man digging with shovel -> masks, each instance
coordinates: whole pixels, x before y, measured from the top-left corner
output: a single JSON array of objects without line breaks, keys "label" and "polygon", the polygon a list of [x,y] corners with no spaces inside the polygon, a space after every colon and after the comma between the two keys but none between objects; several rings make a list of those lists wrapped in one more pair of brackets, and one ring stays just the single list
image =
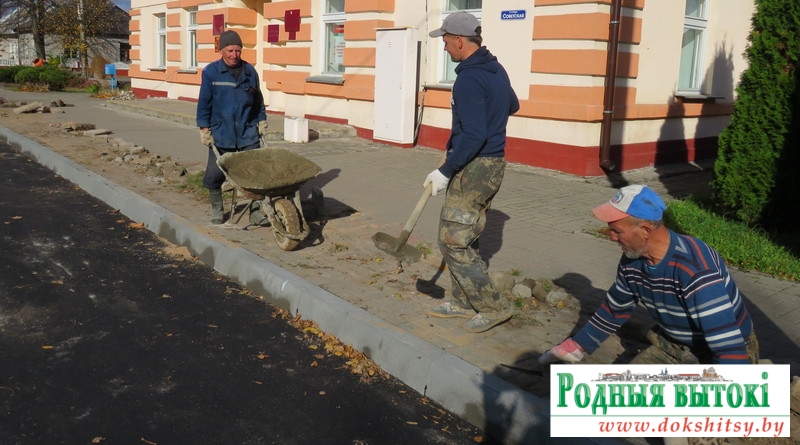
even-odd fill
[{"label": "man digging with shovel", "polygon": [[467,318],[466,330],[477,333],[486,331],[512,317],[513,309],[508,299],[497,290],[488,273],[488,268],[478,251],[478,240],[485,227],[487,211],[502,182],[505,167],[504,150],[506,143],[506,127],[509,116],[519,110],[519,102],[504,68],[482,43],[481,27],[475,16],[465,12],[456,12],[447,17],[440,28],[429,33],[430,37],[442,37],[446,51],[454,62],[459,63],[455,69],[457,77],[452,89],[451,107],[452,113],[452,126],[445,163],[429,174],[423,183],[426,188],[430,183],[432,197],[445,190],[445,198],[440,217],[438,245],[451,275],[453,299],[443,304],[432,308],[427,312],[433,316],[443,318]]}]

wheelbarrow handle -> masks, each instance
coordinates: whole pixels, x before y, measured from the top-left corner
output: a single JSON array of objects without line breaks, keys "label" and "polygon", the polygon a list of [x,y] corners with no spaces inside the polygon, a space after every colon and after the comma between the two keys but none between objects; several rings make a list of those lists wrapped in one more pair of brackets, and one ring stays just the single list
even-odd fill
[{"label": "wheelbarrow handle", "polygon": [[215,143],[211,142],[213,143],[209,144],[209,148],[212,150],[218,160],[221,156],[220,153],[215,144]]}]

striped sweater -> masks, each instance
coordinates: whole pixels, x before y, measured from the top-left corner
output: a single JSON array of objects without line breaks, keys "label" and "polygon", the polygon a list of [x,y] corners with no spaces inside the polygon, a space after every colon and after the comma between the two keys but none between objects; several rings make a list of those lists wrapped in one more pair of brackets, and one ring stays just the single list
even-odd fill
[{"label": "striped sweater", "polygon": [[710,349],[715,364],[749,363],[744,341],[753,329],[752,322],[741,295],[724,263],[716,251],[700,240],[670,231],[670,247],[663,260],[655,266],[651,266],[642,258],[632,260],[623,256],[618,267],[616,282],[609,290],[605,300],[588,322],[573,338],[588,353],[592,353],[612,334],[629,319],[637,304],[641,303],[672,340],[698,350]]}]

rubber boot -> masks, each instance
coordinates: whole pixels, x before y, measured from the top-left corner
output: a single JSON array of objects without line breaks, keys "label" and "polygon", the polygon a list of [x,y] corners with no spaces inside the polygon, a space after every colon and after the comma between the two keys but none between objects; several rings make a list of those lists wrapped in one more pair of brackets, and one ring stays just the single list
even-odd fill
[{"label": "rubber boot", "polygon": [[224,220],[224,207],[222,193],[222,189],[209,189],[210,201],[211,201],[212,213],[211,224],[222,224]]}]

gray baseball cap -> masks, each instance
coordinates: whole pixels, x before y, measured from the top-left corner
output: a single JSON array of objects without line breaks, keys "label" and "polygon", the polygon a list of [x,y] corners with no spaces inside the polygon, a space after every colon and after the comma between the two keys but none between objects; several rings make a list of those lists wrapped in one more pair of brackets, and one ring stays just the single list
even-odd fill
[{"label": "gray baseball cap", "polygon": [[479,35],[478,29],[481,25],[475,16],[465,11],[458,11],[447,16],[443,22],[441,27],[429,33],[429,37],[440,37],[447,34],[470,37]]}]

